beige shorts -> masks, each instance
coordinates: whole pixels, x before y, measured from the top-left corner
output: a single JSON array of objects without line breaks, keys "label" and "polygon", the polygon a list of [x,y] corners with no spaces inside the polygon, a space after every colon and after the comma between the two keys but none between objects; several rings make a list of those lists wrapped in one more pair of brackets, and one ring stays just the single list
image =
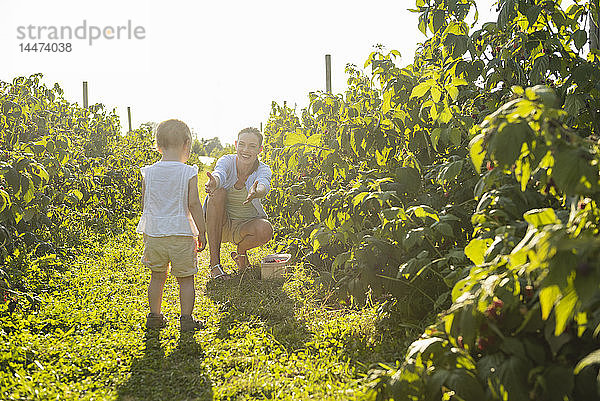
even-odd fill
[{"label": "beige shorts", "polygon": [[144,234],[144,249],[141,262],[154,272],[166,272],[170,262],[171,270],[171,274],[176,277],[185,277],[193,275],[198,272],[197,263],[197,248],[196,239],[192,236],[177,236],[153,237]]},{"label": "beige shorts", "polygon": [[241,229],[244,224],[260,217],[249,219],[230,219],[227,215],[224,220],[225,220],[222,230],[222,242],[228,242],[238,244],[242,241],[243,237],[241,235]]}]

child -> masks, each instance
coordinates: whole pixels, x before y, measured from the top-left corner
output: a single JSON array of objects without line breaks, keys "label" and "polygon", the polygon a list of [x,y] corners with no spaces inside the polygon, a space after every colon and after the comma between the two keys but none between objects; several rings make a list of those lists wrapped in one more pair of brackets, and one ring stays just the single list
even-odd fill
[{"label": "child", "polygon": [[[151,269],[151,278],[148,290],[150,312],[147,317],[146,327],[159,329],[166,326],[166,320],[161,313],[162,292],[167,276],[167,267],[170,263],[172,273],[177,279],[180,290],[180,302],[181,310],[180,325],[181,331],[191,331],[203,328],[203,324],[192,317],[195,298],[194,276],[197,272],[197,252],[203,250],[206,245],[205,224],[202,207],[198,193],[198,167],[184,164],[189,159],[192,139],[188,126],[182,121],[171,119],[163,122],[156,128],[156,140],[159,152],[163,155],[161,160],[151,165],[141,168],[142,178],[142,196],[143,212],[136,231],[144,235],[144,250],[141,262]],[[194,236],[198,236],[198,245],[196,241]]]}]

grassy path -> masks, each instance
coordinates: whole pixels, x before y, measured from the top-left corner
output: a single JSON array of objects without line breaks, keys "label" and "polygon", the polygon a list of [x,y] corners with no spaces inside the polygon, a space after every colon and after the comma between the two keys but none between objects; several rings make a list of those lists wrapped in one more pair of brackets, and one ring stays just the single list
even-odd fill
[{"label": "grassy path", "polygon": [[[194,334],[180,334],[178,324],[178,288],[174,278],[168,277],[162,309],[169,320],[169,326],[160,332],[146,332],[144,325],[147,310],[146,289],[150,274],[138,263],[142,248],[141,240],[132,230],[106,243],[93,245],[80,255],[64,279],[64,289],[46,296],[40,310],[23,318],[16,312],[12,318],[2,318],[0,332],[0,399],[52,399],[183,400],[226,399],[363,399],[365,388],[361,378],[371,363],[391,356],[376,327],[376,312],[374,308],[358,311],[331,311],[322,307],[313,281],[299,269],[284,283],[257,280],[250,274],[241,279],[222,283],[207,282],[207,251],[200,255],[202,271],[197,277],[197,293],[195,315],[207,322],[207,329]],[[256,263],[261,255],[254,253],[250,261]],[[223,254],[227,255],[231,249],[224,247]]]},{"label": "grassy path", "polygon": [[[322,289],[300,267],[285,281],[261,281],[253,270],[240,279],[216,283],[208,280],[208,250],[199,255],[200,272],[196,277],[196,300],[194,315],[206,322],[207,329],[193,334],[179,332],[179,302],[177,282],[171,275],[166,282],[162,311],[169,320],[167,328],[159,332],[145,330],[145,316],[148,312],[146,291],[150,272],[138,262],[144,245],[133,224],[128,231],[104,243],[91,242],[78,256],[65,275],[61,289],[44,296],[40,310],[25,315],[5,312],[6,304],[0,304],[0,400],[240,400],[251,399],[302,400],[306,399],[335,400],[365,399],[366,386],[363,379],[371,363],[401,358],[403,339],[382,335],[382,329],[377,327],[378,317],[375,307],[356,311],[324,308]],[[228,254],[234,249],[229,244],[222,246],[222,258],[227,270],[234,266]],[[265,248],[251,253],[249,262],[256,264],[269,251]]]}]

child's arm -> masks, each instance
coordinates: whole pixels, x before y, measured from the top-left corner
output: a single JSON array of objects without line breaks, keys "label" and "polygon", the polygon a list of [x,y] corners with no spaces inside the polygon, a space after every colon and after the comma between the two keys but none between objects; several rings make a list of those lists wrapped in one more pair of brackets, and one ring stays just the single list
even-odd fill
[{"label": "child's arm", "polygon": [[201,244],[198,251],[202,251],[206,246],[206,232],[204,215],[201,200],[200,202],[198,191],[198,176],[196,175],[189,180],[188,189],[188,206],[193,219],[199,232],[198,240]]}]

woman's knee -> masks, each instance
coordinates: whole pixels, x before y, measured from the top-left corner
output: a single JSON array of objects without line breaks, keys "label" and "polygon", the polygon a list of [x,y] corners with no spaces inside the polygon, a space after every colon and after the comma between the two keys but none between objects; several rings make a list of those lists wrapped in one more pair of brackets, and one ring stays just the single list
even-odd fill
[{"label": "woman's knee", "polygon": [[273,238],[273,230],[272,226],[269,222],[265,221],[261,226],[259,234],[261,241],[265,243],[269,241]]}]

